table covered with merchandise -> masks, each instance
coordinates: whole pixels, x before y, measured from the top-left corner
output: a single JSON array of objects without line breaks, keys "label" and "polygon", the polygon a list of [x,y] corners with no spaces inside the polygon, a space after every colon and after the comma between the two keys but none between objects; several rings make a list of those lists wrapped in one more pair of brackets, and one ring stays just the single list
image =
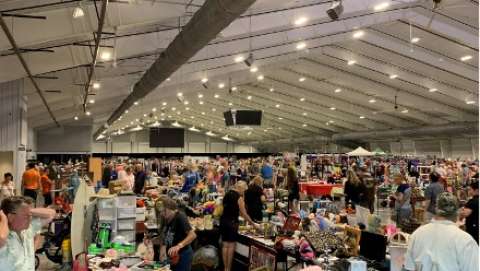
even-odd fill
[{"label": "table covered with merchandise", "polygon": [[309,195],[316,197],[326,196],[330,196],[333,188],[341,188],[344,186],[341,184],[330,184],[319,182],[301,182],[300,184],[299,182],[300,190],[300,191]]}]

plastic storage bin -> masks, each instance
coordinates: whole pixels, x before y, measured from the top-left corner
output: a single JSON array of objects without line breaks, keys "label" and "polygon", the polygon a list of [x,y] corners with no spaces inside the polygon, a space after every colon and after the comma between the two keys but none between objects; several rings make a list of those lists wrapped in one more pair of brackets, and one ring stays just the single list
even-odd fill
[{"label": "plastic storage bin", "polygon": [[116,209],[114,208],[99,208],[98,210],[99,220],[104,221],[111,221],[116,219]]},{"label": "plastic storage bin", "polygon": [[108,199],[104,199],[100,198],[98,199],[97,200],[97,206],[99,209],[110,208],[115,208],[116,206],[116,202],[114,198]]},{"label": "plastic storage bin", "polygon": [[118,223],[118,231],[131,230],[135,230],[136,223],[134,219],[130,219],[132,220],[119,220]]},{"label": "plastic storage bin", "polygon": [[132,196],[118,196],[117,199],[117,207],[120,208],[132,208],[130,207],[136,208],[136,196],[134,195]]},{"label": "plastic storage bin", "polygon": [[136,208],[118,208],[117,211],[117,215],[118,219],[132,218],[136,218]]},{"label": "plastic storage bin", "polygon": [[124,240],[131,243],[135,243],[135,233],[137,233],[133,230],[134,231],[118,231],[116,235],[117,236],[122,236],[126,239]]}]

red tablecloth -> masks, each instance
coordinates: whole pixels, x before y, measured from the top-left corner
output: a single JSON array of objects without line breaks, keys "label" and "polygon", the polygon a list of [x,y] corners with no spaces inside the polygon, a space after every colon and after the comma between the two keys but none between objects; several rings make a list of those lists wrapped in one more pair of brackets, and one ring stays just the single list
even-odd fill
[{"label": "red tablecloth", "polygon": [[330,184],[318,183],[314,183],[308,182],[310,183],[300,183],[300,191],[305,193],[308,195],[319,197],[320,196],[329,196],[333,187],[344,187],[340,184],[334,184],[336,185]]}]

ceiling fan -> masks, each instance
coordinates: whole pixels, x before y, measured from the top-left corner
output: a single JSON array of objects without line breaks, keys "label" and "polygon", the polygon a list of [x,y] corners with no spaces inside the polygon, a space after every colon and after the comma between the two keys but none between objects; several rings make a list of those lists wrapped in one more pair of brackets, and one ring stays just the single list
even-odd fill
[{"label": "ceiling fan", "polygon": [[45,93],[59,94],[62,93],[62,90],[44,90]]},{"label": "ceiling fan", "polygon": [[[373,113],[374,115],[382,113],[408,113],[408,109],[406,107],[408,106],[404,106],[399,104],[398,102],[398,98],[397,94],[395,94],[394,99],[394,105],[393,109],[384,110],[378,111],[373,111]],[[401,105],[402,107],[404,107],[400,112],[400,110]]]}]

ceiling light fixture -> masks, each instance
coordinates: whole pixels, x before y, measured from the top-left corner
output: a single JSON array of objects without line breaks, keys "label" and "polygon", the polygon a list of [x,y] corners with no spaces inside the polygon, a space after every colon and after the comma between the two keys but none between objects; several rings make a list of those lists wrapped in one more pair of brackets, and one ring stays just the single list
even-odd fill
[{"label": "ceiling light fixture", "polygon": [[90,111],[86,111],[85,113],[88,117],[89,115],[90,117],[91,113]]},{"label": "ceiling light fixture", "polygon": [[460,60],[464,62],[472,59],[472,56],[471,55],[467,55],[460,58]]},{"label": "ceiling light fixture", "polygon": [[233,91],[237,91],[239,89],[235,86],[230,89]]},{"label": "ceiling light fixture", "polygon": [[256,67],[251,67],[250,70],[250,72],[254,73],[258,71],[258,68]]},{"label": "ceiling light fixture", "polygon": [[130,112],[127,110],[125,110],[125,114],[128,114]]},{"label": "ceiling light fixture", "polygon": [[94,104],[95,102],[95,100],[94,99],[90,99],[89,102],[90,104]]},{"label": "ceiling light fixture", "polygon": [[305,127],[309,126],[305,123],[301,126]]},{"label": "ceiling light fixture", "polygon": [[257,80],[261,81],[264,80],[264,75],[259,75],[258,77],[257,75]]},{"label": "ceiling light fixture", "polygon": [[351,66],[352,65],[356,64],[356,61],[354,60],[349,60],[347,63],[347,65]]},{"label": "ceiling light fixture", "polygon": [[210,136],[213,137],[217,135],[213,133],[214,132],[209,131],[205,133],[207,136]]},{"label": "ceiling light fixture", "polygon": [[439,90],[436,88],[431,88],[430,87],[429,92],[435,92]]},{"label": "ceiling light fixture", "polygon": [[189,103],[189,101],[184,101],[184,105],[188,105]]},{"label": "ceiling light fixture", "polygon": [[152,108],[152,112],[156,112],[158,110],[155,108],[156,107]]},{"label": "ceiling light fixture", "polygon": [[176,121],[172,123],[172,126],[177,127],[181,127],[181,125]]},{"label": "ceiling light fixture", "polygon": [[274,92],[275,89],[273,87],[269,89],[270,92]]},{"label": "ceiling light fixture", "polygon": [[82,8],[83,7],[75,7],[73,11],[73,14],[72,15],[74,19],[78,19],[79,18],[84,17],[85,14]]},{"label": "ceiling light fixture", "polygon": [[137,102],[136,100],[134,103],[135,106],[138,106],[139,104],[138,100]]},{"label": "ceiling light fixture", "polygon": [[337,20],[343,12],[344,8],[341,0],[337,0],[339,1],[333,1],[332,5],[331,6],[326,12],[328,16],[329,16],[331,20]]},{"label": "ceiling light fixture", "polygon": [[198,99],[199,97],[200,99],[203,98],[203,94],[199,93],[198,95]]},{"label": "ceiling light fixture", "polygon": [[296,47],[297,50],[301,50],[306,48],[307,44],[305,42],[301,42],[297,44]]},{"label": "ceiling light fixture", "polygon": [[157,121],[156,121],[149,126],[151,127],[156,127],[160,126],[160,123]]},{"label": "ceiling light fixture", "polygon": [[180,91],[178,94],[177,92],[177,97],[182,97],[183,95],[182,91],[181,93]]},{"label": "ceiling light fixture", "polygon": [[194,127],[196,126],[193,126],[188,129],[188,130],[196,132],[199,132],[200,130],[196,128]]},{"label": "ceiling light fixture", "polygon": [[92,85],[93,89],[99,89],[101,86],[102,85],[98,82],[94,82]]},{"label": "ceiling light fixture", "polygon": [[280,104],[276,104],[275,107],[278,108],[280,107]]},{"label": "ceiling light fixture", "polygon": [[375,103],[376,101],[376,100],[372,98],[372,99],[369,100],[369,103]]},{"label": "ceiling light fixture", "polygon": [[301,77],[298,79],[299,82],[303,82],[307,79],[305,77]]},{"label": "ceiling light fixture", "polygon": [[307,112],[303,112],[302,114],[303,116],[307,116],[308,115]]},{"label": "ceiling light fixture", "polygon": [[357,39],[363,37],[365,33],[363,30],[357,30],[359,31],[355,31],[353,34],[353,38]]},{"label": "ceiling light fixture", "polygon": [[392,74],[388,76],[390,77],[388,78],[393,79],[395,79],[399,76],[395,74]]},{"label": "ceiling light fixture", "polygon": [[225,86],[225,84],[223,83],[219,83],[218,86],[218,88],[223,89]]},{"label": "ceiling light fixture", "polygon": [[338,88],[334,90],[335,93],[339,93],[343,90],[340,88]]},{"label": "ceiling light fixture", "polygon": [[365,116],[361,116],[358,118],[363,119],[365,118]]},{"label": "ceiling light fixture", "polygon": [[467,99],[466,104],[470,105],[475,104],[475,101],[473,100],[468,100]]},{"label": "ceiling light fixture", "polygon": [[245,60],[244,56],[238,56],[236,57],[235,57],[234,61],[237,63],[239,63]]},{"label": "ceiling light fixture", "polygon": [[216,99],[220,97],[220,95],[216,94],[214,94],[214,98],[216,98]]},{"label": "ceiling light fixture", "polygon": [[231,102],[228,103],[229,106],[233,106],[233,103]]},{"label": "ceiling light fixture", "polygon": [[421,39],[417,37],[413,37],[411,40],[411,43],[418,43],[420,40]]},{"label": "ceiling light fixture", "polygon": [[78,116],[74,116],[74,120],[78,120],[79,119]]},{"label": "ceiling light fixture", "polygon": [[203,101],[199,101],[199,104],[202,105],[205,103]]},{"label": "ceiling light fixture", "polygon": [[216,112],[216,108],[212,108],[212,112]]},{"label": "ceiling light fixture", "polygon": [[163,102],[162,105],[165,106],[167,105],[167,102]]},{"label": "ceiling light fixture", "polygon": [[228,141],[235,141],[227,135],[224,135],[226,136],[222,137],[223,140]]},{"label": "ceiling light fixture", "polygon": [[167,81],[171,81],[171,79],[169,77],[165,80]]},{"label": "ceiling light fixture", "polygon": [[308,18],[303,16],[298,18],[294,21],[294,25],[296,26],[300,26],[305,24],[308,20]]},{"label": "ceiling light fixture", "polygon": [[306,100],[303,96],[301,99],[300,97],[300,101],[303,102]]},{"label": "ceiling light fixture", "polygon": [[252,96],[248,95],[250,96],[247,96],[247,99],[250,100],[252,99]]},{"label": "ceiling light fixture", "polygon": [[390,3],[388,2],[383,2],[381,3],[380,3],[374,6],[373,10],[377,12],[380,11],[387,9],[390,5]]},{"label": "ceiling light fixture", "polygon": [[109,51],[103,51],[100,55],[101,60],[106,61],[107,61],[111,60],[112,56],[111,52]]},{"label": "ceiling light fixture", "polygon": [[333,111],[337,109],[334,107],[330,107],[330,111],[331,110]]},{"label": "ceiling light fixture", "polygon": [[204,77],[206,78],[202,78],[201,81],[203,84],[207,83],[208,82],[208,78]]},{"label": "ceiling light fixture", "polygon": [[409,112],[409,110],[407,109],[405,109],[400,112],[404,114],[405,114]]}]

